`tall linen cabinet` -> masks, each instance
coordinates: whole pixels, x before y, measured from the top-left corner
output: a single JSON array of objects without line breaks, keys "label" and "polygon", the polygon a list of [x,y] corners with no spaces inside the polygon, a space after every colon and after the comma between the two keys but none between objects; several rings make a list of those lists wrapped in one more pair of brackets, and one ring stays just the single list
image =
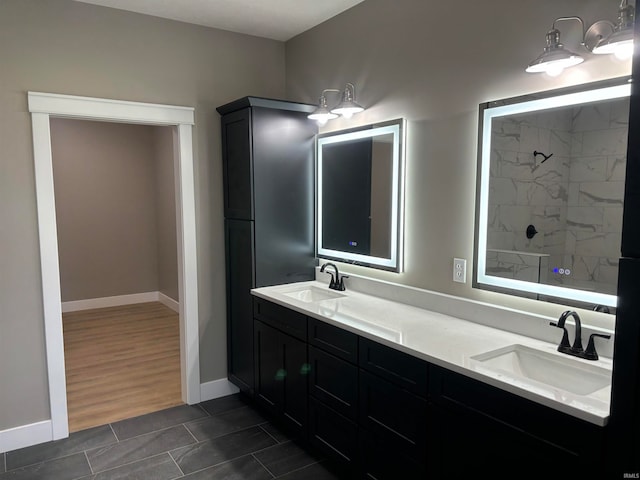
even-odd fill
[{"label": "tall linen cabinet", "polygon": [[254,392],[254,342],[251,288],[310,280],[314,278],[315,255],[314,248],[314,148],[317,125],[306,117],[315,107],[310,105],[253,97],[245,97],[217,108],[221,116],[221,126],[224,190],[227,308],[227,355],[229,380],[251,396]]}]

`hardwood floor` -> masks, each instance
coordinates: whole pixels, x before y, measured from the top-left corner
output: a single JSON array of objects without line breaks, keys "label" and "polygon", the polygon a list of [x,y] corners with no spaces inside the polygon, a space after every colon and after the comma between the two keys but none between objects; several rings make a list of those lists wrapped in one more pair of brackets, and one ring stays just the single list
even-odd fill
[{"label": "hardwood floor", "polygon": [[179,319],[177,313],[158,302],[64,313],[63,320],[69,424],[70,432],[110,423],[182,404],[181,393],[179,335]]}]

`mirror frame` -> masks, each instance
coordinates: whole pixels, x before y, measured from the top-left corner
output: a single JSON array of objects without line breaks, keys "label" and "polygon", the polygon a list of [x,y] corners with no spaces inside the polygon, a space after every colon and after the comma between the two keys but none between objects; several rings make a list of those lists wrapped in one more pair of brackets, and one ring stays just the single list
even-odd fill
[{"label": "mirror frame", "polygon": [[[360,126],[350,129],[318,134],[316,144],[316,253],[318,257],[363,266],[391,271],[398,273],[403,272],[404,206],[404,175],[406,122],[402,118],[389,121]],[[322,146],[341,142],[390,134],[393,136],[392,168],[392,197],[391,220],[391,251],[390,258],[378,257],[335,250],[322,247],[323,224],[322,219],[322,180],[322,167],[323,163]]]},{"label": "mirror frame", "polygon": [[514,114],[520,114],[553,108],[564,107],[600,101],[629,97],[631,92],[630,77],[620,77],[614,79],[596,82],[480,104],[479,109],[478,161],[477,170],[476,207],[474,253],[474,273],[472,287],[528,297],[535,295],[535,299],[590,308],[599,305],[616,308],[618,296],[589,291],[493,276],[486,274],[486,259],[488,224],[488,207],[491,149],[492,119]]}]

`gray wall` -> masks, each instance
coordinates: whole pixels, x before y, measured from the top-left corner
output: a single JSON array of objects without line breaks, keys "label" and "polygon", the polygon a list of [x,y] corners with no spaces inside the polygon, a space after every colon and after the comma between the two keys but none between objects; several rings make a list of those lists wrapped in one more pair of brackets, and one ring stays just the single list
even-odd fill
[{"label": "gray wall", "polygon": [[[579,14],[588,25],[599,19],[616,20],[617,3],[598,0],[508,0],[437,2],[418,0],[367,0],[348,11],[290,40],[286,45],[287,73],[287,94],[292,100],[315,102],[323,88],[344,88],[345,82],[354,82],[357,88],[357,101],[368,109],[349,120],[339,119],[331,121],[323,128],[323,132],[402,117],[408,119],[406,181],[405,273],[397,274],[343,265],[344,270],[380,278],[390,281],[554,316],[559,315],[565,307],[500,294],[472,289],[469,277],[466,285],[452,282],[453,257],[468,258],[470,272],[473,251],[477,148],[478,109],[479,103],[570,85],[630,74],[630,63],[587,54],[587,61],[556,78],[524,73],[525,66],[542,51],[546,33],[556,17]],[[564,44],[577,50],[581,31],[578,22],[561,24]],[[591,322],[611,325],[612,317],[584,312],[584,318]]]},{"label": "gray wall", "polygon": [[202,383],[226,376],[224,248],[219,120],[215,107],[246,95],[280,98],[284,96],[285,76],[284,44],[278,42],[175,22],[66,0],[1,0],[0,6],[0,146],[0,243],[2,250],[0,257],[0,431],[50,418],[45,356],[42,293],[40,274],[31,126],[27,105],[27,90],[196,107],[194,142],[200,334],[200,366]]},{"label": "gray wall", "polygon": [[60,119],[51,119],[52,152],[56,205],[61,292],[63,302],[153,291],[158,291],[158,247],[156,223],[156,172],[154,127],[147,126]]}]

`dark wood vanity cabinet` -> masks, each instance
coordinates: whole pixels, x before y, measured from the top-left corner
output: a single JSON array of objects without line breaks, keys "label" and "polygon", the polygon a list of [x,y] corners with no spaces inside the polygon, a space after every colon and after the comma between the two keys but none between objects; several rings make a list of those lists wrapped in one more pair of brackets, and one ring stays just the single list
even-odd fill
[{"label": "dark wood vanity cabinet", "polygon": [[357,358],[358,336],[352,333],[311,318],[308,323],[309,360],[310,368],[309,382],[310,406],[310,421],[309,440],[318,450],[341,465],[345,471],[355,474],[358,469],[358,429],[357,425],[358,405],[358,375]]},{"label": "dark wood vanity cabinet", "polygon": [[385,479],[397,479],[399,474],[403,479],[424,479],[427,472],[428,460],[427,442],[431,428],[429,422],[429,406],[427,398],[428,364],[421,360],[391,348],[361,337],[359,341],[359,364],[360,368],[359,405],[360,447],[363,471],[368,478]]},{"label": "dark wood vanity cabinet", "polygon": [[262,300],[254,299],[255,399],[257,403],[284,423],[289,430],[304,438],[308,427],[307,417],[308,413],[307,404],[308,389],[307,384],[308,367],[306,337],[307,317],[274,304]]},{"label": "dark wood vanity cabinet", "polygon": [[606,478],[603,468],[603,456],[605,429],[474,379],[448,370],[358,335],[256,297],[253,303],[255,346],[256,402],[283,424],[337,465],[347,479],[363,478],[385,480],[490,478],[495,479],[581,478],[598,480]]},{"label": "dark wood vanity cabinet", "polygon": [[221,123],[226,259],[228,379],[250,396],[254,393],[253,325],[251,288],[309,280],[314,278],[314,144],[317,124],[306,117],[316,106],[254,97],[245,97],[217,108],[221,116]]},{"label": "dark wood vanity cabinet", "polygon": [[430,441],[431,463],[431,474],[433,478],[452,479],[481,478],[510,479],[571,478],[604,479],[603,460],[605,429],[557,411],[484,383],[438,367],[432,367],[430,378],[430,395],[433,400],[432,411],[432,436]]}]

